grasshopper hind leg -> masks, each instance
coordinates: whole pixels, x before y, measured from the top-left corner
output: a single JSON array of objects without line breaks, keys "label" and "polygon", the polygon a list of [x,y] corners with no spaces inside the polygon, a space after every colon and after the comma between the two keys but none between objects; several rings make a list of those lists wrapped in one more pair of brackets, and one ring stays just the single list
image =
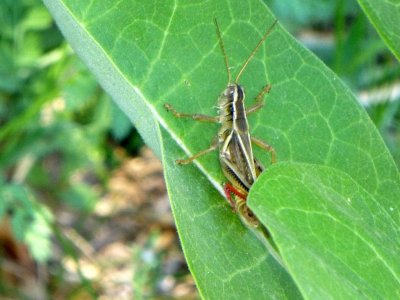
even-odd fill
[{"label": "grasshopper hind leg", "polygon": [[253,105],[246,109],[246,113],[247,115],[255,112],[262,108],[264,105],[264,98],[265,94],[269,93],[269,92],[271,89],[271,85],[269,84],[265,86],[256,97],[256,101]]},{"label": "grasshopper hind leg", "polygon": [[243,217],[248,225],[250,225],[253,227],[258,227],[260,223],[259,222],[259,221],[255,215],[250,209],[247,205],[246,200],[244,200],[238,197],[236,197],[236,199],[235,208],[239,215]]},{"label": "grasshopper hind leg", "polygon": [[226,183],[225,183],[223,187],[224,189],[225,195],[231,206],[233,211],[235,212],[236,211],[236,207],[235,202],[232,198],[232,194],[244,200],[246,200],[247,196],[232,185],[232,184],[228,182]]},{"label": "grasshopper hind leg", "polygon": [[218,147],[218,141],[217,137],[215,137],[212,142],[212,143],[209,148],[206,149],[201,151],[186,159],[182,159],[176,160],[176,163],[181,165],[185,165],[190,163],[194,160],[200,157],[217,149]]}]

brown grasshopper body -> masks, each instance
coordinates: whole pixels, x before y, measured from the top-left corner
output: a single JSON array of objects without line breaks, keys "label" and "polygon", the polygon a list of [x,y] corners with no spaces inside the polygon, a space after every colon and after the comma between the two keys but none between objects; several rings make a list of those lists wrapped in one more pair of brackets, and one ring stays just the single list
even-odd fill
[{"label": "brown grasshopper body", "polygon": [[[218,104],[219,116],[208,116],[196,114],[191,114],[179,113],[169,104],[163,105],[177,117],[184,117],[206,122],[216,122],[221,124],[217,137],[208,149],[202,151],[185,160],[177,160],[177,164],[187,164],[203,155],[219,148],[219,159],[224,174],[228,181],[224,186],[224,190],[227,198],[233,208],[246,219],[247,222],[254,226],[258,226],[258,220],[247,206],[246,201],[249,190],[256,179],[264,169],[257,159],[254,158],[251,144],[254,143],[265,150],[271,153],[271,163],[275,162],[275,152],[273,148],[262,141],[250,136],[247,115],[260,109],[263,105],[263,96],[270,91],[270,85],[265,86],[256,98],[256,103],[252,106],[246,109],[244,104],[245,96],[244,90],[238,83],[240,76],[254,55],[271,31],[276,22],[276,20],[264,35],[243,65],[238,74],[234,83],[231,83],[231,75],[227,57],[217,21],[215,20],[220,45],[225,59],[225,63],[228,75],[228,84],[226,88],[219,97]],[[235,201],[232,198],[232,193],[234,196]]]},{"label": "brown grasshopper body", "polygon": [[[221,126],[218,134],[219,156],[220,163],[224,174],[229,182],[224,184],[224,188],[225,194],[232,207],[244,217],[251,225],[258,226],[258,221],[246,204],[246,199],[250,188],[256,179],[262,172],[264,168],[258,160],[254,158],[251,144],[252,139],[249,133],[249,127],[244,103],[245,95],[244,90],[239,84],[229,84],[220,96],[218,101],[219,115]],[[264,144],[268,151],[272,152],[272,161],[275,162],[275,156],[272,149],[269,145]],[[269,85],[263,90],[262,94],[269,90]],[[235,200],[232,200],[233,193]]]},{"label": "brown grasshopper body", "polygon": [[219,114],[221,126],[218,135],[218,140],[220,156],[220,161],[224,174],[232,185],[244,194],[247,194],[251,186],[263,169],[259,162],[254,159],[252,149],[248,123],[245,110],[244,101],[244,91],[240,85],[234,84],[230,84],[221,95],[219,99]]}]

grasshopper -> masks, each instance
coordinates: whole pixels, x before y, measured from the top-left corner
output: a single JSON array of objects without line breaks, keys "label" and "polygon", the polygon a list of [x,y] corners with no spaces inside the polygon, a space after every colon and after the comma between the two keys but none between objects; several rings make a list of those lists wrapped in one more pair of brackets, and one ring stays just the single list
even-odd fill
[{"label": "grasshopper", "polygon": [[[210,116],[199,114],[190,114],[177,112],[170,104],[164,104],[165,108],[179,118],[191,118],[197,121],[220,123],[221,125],[217,135],[213,140],[209,148],[199,152],[186,159],[181,159],[176,161],[177,164],[188,164],[200,157],[219,148],[219,159],[224,174],[228,181],[224,186],[224,191],[227,198],[233,209],[245,218],[247,222],[254,226],[258,226],[258,220],[247,206],[246,201],[247,196],[252,185],[256,179],[264,169],[260,162],[254,157],[251,145],[253,143],[271,154],[271,163],[276,163],[276,156],[274,148],[268,144],[256,138],[250,136],[247,115],[255,112],[264,106],[264,96],[271,90],[271,85],[266,85],[256,97],[256,101],[253,105],[246,109],[244,104],[245,96],[244,89],[238,83],[243,72],[257,51],[270,33],[277,22],[276,20],[268,29],[244,63],[234,81],[232,81],[229,63],[218,22],[214,19],[215,24],[220,47],[223,54],[228,77],[228,85],[218,98],[218,116]],[[234,196],[235,201],[232,198],[232,193]]]}]

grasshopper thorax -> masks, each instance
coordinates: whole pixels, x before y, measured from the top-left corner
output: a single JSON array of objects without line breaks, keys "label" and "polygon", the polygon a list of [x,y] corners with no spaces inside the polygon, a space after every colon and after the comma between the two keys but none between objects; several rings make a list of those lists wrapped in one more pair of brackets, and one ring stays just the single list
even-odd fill
[{"label": "grasshopper thorax", "polygon": [[241,117],[246,117],[244,116],[245,110],[244,103],[245,95],[244,90],[239,84],[233,83],[229,83],[227,87],[221,94],[218,101],[218,106],[220,118],[221,123],[234,120]]}]

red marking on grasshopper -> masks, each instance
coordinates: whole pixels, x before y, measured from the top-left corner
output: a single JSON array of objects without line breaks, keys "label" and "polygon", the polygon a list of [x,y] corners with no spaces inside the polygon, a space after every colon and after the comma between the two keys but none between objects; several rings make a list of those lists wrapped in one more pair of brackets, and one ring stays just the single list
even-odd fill
[{"label": "red marking on grasshopper", "polygon": [[224,184],[224,190],[226,197],[229,202],[231,206],[233,211],[236,211],[236,206],[234,201],[232,198],[232,194],[234,194],[239,197],[246,201],[247,197],[247,195],[241,192],[231,184],[228,182]]}]

